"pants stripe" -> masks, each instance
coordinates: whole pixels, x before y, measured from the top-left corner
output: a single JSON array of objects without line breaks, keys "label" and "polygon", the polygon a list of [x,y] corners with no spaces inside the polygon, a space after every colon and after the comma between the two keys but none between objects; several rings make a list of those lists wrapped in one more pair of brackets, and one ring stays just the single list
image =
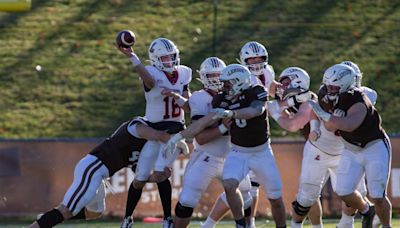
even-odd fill
[{"label": "pants stripe", "polygon": [[79,193],[85,182],[87,174],[92,167],[96,165],[96,164],[100,162],[99,158],[98,160],[97,158],[96,160],[86,167],[85,171],[84,171],[82,176],[81,181],[78,187],[73,194],[68,202],[67,207],[67,208],[71,208],[70,207],[74,200],[77,194]]},{"label": "pants stripe", "polygon": [[87,183],[86,181],[86,185],[85,187],[78,197],[74,204],[73,205],[71,209],[71,212],[74,211],[78,203],[82,197],[87,191],[87,190],[89,187],[90,186],[93,175],[97,170],[103,166],[103,163],[99,163],[101,164],[96,165],[90,173],[88,179]]}]

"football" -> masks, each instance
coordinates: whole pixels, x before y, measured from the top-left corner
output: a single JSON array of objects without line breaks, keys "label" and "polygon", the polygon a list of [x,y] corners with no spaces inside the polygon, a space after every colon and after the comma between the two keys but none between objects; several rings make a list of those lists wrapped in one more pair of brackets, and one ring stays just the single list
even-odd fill
[{"label": "football", "polygon": [[117,35],[116,40],[116,44],[120,47],[124,47],[126,48],[131,47],[135,44],[136,40],[135,34],[132,31],[128,30],[121,30]]}]

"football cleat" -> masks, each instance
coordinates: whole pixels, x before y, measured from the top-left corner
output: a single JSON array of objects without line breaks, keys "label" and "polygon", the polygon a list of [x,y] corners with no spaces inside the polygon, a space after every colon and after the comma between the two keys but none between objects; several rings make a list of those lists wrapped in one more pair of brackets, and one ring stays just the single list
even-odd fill
[{"label": "football cleat", "polygon": [[133,224],[133,220],[131,216],[127,216],[129,217],[125,217],[121,225],[121,228],[131,228]]}]

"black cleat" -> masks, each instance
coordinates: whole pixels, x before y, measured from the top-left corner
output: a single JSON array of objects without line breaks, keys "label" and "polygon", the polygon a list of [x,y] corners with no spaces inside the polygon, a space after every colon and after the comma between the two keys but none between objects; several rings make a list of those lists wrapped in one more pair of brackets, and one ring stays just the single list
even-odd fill
[{"label": "black cleat", "polygon": [[361,214],[362,216],[362,228],[372,228],[373,226],[373,221],[375,214],[375,207],[370,205],[369,209],[365,214]]}]

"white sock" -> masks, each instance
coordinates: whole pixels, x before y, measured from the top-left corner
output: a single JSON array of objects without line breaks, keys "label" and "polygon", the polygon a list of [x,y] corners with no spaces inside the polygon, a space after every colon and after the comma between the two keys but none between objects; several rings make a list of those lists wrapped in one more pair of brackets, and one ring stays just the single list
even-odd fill
[{"label": "white sock", "polygon": [[213,218],[207,217],[206,221],[205,222],[201,224],[201,228],[214,228],[217,222],[212,219]]},{"label": "white sock", "polygon": [[312,228],[323,228],[323,224],[319,224],[317,225],[312,225]]},{"label": "white sock", "polygon": [[291,228],[302,228],[302,223],[297,223],[293,220],[291,220]]},{"label": "white sock", "polygon": [[354,223],[354,216],[352,216],[348,215],[343,212],[342,213],[341,218],[339,222],[340,223],[346,224],[353,223]]},{"label": "white sock", "polygon": [[252,227],[256,227],[255,222],[255,217],[251,217],[250,222],[250,226]]}]

